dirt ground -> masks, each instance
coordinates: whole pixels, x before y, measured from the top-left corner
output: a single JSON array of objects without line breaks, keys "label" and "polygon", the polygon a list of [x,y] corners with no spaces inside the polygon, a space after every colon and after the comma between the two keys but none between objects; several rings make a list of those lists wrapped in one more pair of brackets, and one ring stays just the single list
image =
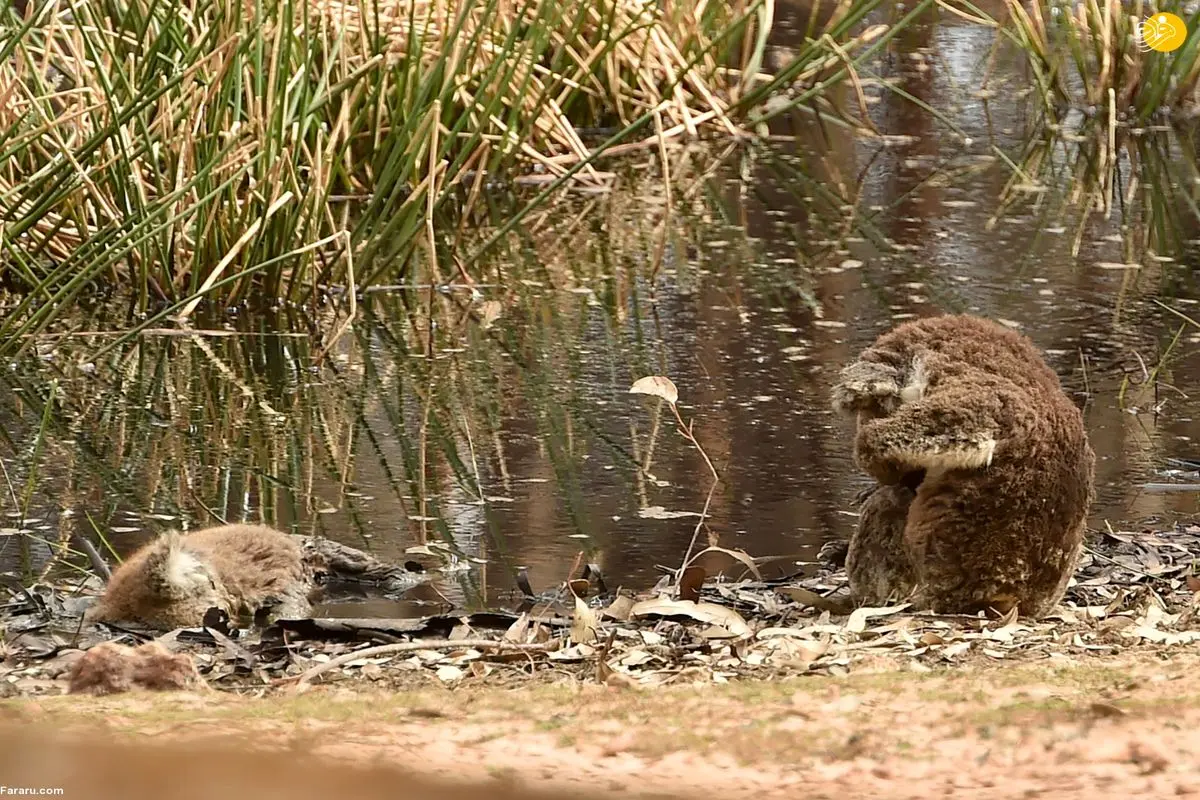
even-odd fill
[{"label": "dirt ground", "polygon": [[959,667],[925,673],[896,670],[889,664],[843,677],[818,676],[644,689],[573,682],[512,688],[434,685],[403,692],[382,692],[364,681],[249,697],[217,692],[118,695],[105,698],[62,696],[3,701],[0,718],[81,734],[101,729],[105,740],[247,747],[305,755],[305,761],[401,765],[425,775],[470,779],[504,778],[547,788],[680,796],[717,792],[722,798],[851,797],[925,798],[942,793],[964,798],[1200,797],[1200,654],[1188,646],[1088,659],[1055,658],[1019,665]]}]

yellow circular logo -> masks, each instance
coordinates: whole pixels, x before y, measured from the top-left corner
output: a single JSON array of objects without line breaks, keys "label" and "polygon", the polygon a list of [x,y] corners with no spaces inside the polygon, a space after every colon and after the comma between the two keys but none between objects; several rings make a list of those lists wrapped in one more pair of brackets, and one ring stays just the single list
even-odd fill
[{"label": "yellow circular logo", "polygon": [[1182,46],[1187,36],[1187,32],[1184,21],[1178,15],[1168,12],[1160,12],[1149,17],[1137,27],[1143,50],[1151,50],[1164,53],[1171,52]]}]

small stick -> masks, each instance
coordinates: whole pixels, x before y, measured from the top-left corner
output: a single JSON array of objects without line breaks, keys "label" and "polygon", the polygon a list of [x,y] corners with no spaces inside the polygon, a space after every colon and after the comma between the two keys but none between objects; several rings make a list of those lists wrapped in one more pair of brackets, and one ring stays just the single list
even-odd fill
[{"label": "small stick", "polygon": [[274,680],[273,685],[279,685],[295,682],[302,686],[311,682],[314,678],[331,669],[361,658],[427,649],[448,649],[461,647],[478,648],[493,648],[526,651],[544,652],[551,650],[554,643],[521,643],[481,639],[464,639],[462,640],[420,640],[375,646],[347,653],[311,668],[298,676],[290,676]]},{"label": "small stick", "polygon": [[92,542],[85,537],[80,535],[75,537],[80,547],[88,557],[97,573],[107,582],[111,577],[111,569]]}]

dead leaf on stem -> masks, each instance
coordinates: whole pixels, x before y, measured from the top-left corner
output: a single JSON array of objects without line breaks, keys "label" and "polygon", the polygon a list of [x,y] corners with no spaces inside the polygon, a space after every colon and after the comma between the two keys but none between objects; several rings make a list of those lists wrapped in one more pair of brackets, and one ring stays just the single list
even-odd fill
[{"label": "dead leaf on stem", "polygon": [[719,553],[728,556],[744,565],[755,579],[762,581],[763,577],[759,569],[753,558],[743,550],[725,548],[715,545],[710,545],[693,556],[689,561],[689,565],[695,565],[704,555],[712,553]]},{"label": "dead leaf on stem", "polygon": [[678,396],[678,391],[675,385],[669,378],[662,376],[646,376],[636,381],[629,389],[629,393],[650,395],[658,397],[673,405],[677,404]]},{"label": "dead leaf on stem", "polygon": [[596,631],[598,623],[597,614],[580,596],[575,590],[575,586],[571,586],[574,603],[574,612],[570,632],[571,641],[577,644],[585,644],[595,642],[597,637]]}]

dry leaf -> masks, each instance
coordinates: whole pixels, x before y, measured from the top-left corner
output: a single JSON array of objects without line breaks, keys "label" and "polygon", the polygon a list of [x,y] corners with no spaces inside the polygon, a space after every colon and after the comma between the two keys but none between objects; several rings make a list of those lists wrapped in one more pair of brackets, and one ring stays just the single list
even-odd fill
[{"label": "dry leaf", "polygon": [[689,563],[693,563],[702,556],[706,554],[715,552],[727,555],[745,565],[750,572],[756,579],[761,581],[763,578],[753,558],[743,550],[736,550],[710,545],[696,554]]},{"label": "dry leaf", "polygon": [[1194,593],[1200,592],[1200,578],[1197,578],[1190,570],[1185,579],[1188,590]]},{"label": "dry leaf", "polygon": [[743,617],[734,610],[711,603],[701,603],[665,598],[652,598],[635,603],[630,612],[632,617],[651,615],[669,616],[685,616],[703,622],[720,626],[736,637],[749,636],[751,632],[749,625]]},{"label": "dry leaf", "polygon": [[437,678],[447,683],[459,680],[463,676],[464,672],[461,668],[451,665],[445,665],[437,669],[436,674]]},{"label": "dry leaf", "polygon": [[682,573],[679,583],[679,599],[695,602],[699,601],[700,592],[707,574],[705,569],[700,566],[689,566]]},{"label": "dry leaf", "polygon": [[644,394],[658,397],[673,405],[677,404],[678,394],[676,386],[669,378],[662,376],[647,376],[636,381],[629,389],[629,393]]},{"label": "dry leaf", "polygon": [[500,317],[503,311],[503,304],[497,300],[487,300],[480,304],[479,309],[479,325],[482,330],[489,330]]},{"label": "dry leaf", "polygon": [[530,626],[530,618],[527,612],[521,614],[508,628],[503,635],[503,639],[507,641],[518,642],[526,642]]},{"label": "dry leaf", "polygon": [[587,605],[585,601],[577,595],[573,593],[575,604],[575,608],[570,631],[571,641],[576,644],[584,644],[596,641],[597,616],[595,611]]},{"label": "dry leaf", "polygon": [[611,619],[624,622],[628,620],[630,616],[630,612],[634,604],[633,598],[623,594],[616,597],[612,602],[602,613]]},{"label": "dry leaf", "polygon": [[588,644],[577,644],[570,647],[549,652],[548,658],[553,661],[568,662],[580,662],[592,657],[596,651],[595,647]]},{"label": "dry leaf", "polygon": [[971,642],[967,641],[960,641],[949,645],[943,648],[940,653],[945,659],[950,660],[967,651],[971,647]]},{"label": "dry leaf", "polygon": [[869,607],[861,607],[853,611],[845,626],[846,631],[854,633],[862,633],[866,628],[866,623],[869,618],[894,614],[909,607],[910,603],[905,603],[894,606],[873,608]]},{"label": "dry leaf", "polygon": [[852,602],[849,597],[823,596],[802,587],[779,587],[776,591],[787,596],[794,601],[823,611],[827,611],[833,614],[843,615],[852,613]]}]

